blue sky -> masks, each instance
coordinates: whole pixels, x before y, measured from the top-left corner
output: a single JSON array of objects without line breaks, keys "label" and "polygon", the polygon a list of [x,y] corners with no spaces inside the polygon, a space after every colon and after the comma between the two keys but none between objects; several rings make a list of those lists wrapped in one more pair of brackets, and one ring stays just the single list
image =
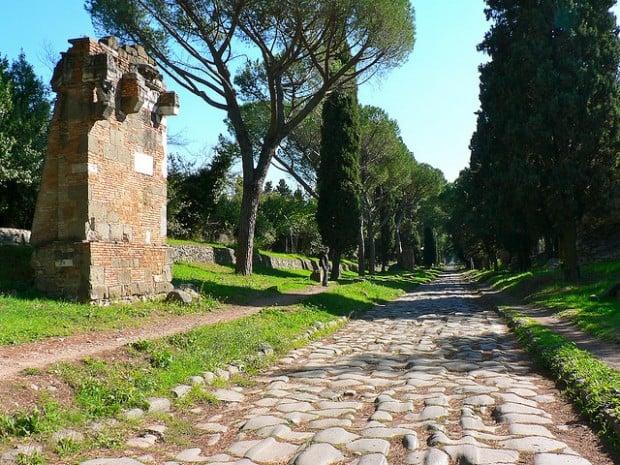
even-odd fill
[{"label": "blue sky", "polygon": [[[418,159],[441,169],[449,180],[453,180],[469,161],[468,144],[475,126],[475,113],[479,107],[478,92],[478,67],[486,58],[475,50],[488,27],[484,14],[484,0],[412,0],[416,13],[417,41],[413,54],[402,67],[379,79],[365,84],[360,90],[360,102],[382,107],[399,123],[404,140]],[[50,51],[57,55],[68,47],[67,39],[86,35],[95,36],[90,19],[84,10],[82,0],[24,0],[4,2],[0,19],[0,53],[13,59],[22,48],[46,83],[51,76],[51,66],[46,58]],[[179,133],[190,143],[186,157],[212,146],[223,129],[224,114],[207,106],[203,101],[186,92],[181,91],[181,115],[171,119],[169,125],[171,133]],[[272,169],[271,179],[280,177],[280,173]],[[168,79],[169,88],[175,89],[173,83]]]}]

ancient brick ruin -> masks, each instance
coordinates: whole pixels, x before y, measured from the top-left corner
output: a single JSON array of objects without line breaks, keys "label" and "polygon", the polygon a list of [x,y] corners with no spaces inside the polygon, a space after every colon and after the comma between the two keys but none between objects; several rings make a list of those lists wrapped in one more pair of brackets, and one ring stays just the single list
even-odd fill
[{"label": "ancient brick ruin", "polygon": [[45,292],[86,301],[126,300],[163,294],[172,289],[169,251],[166,245],[166,204],[167,200],[166,163],[166,116],[178,114],[178,100],[175,93],[166,91],[159,71],[141,46],[119,45],[115,38],[109,37],[98,41],[88,38],[70,40],[71,46],[56,67],[52,80],[52,87],[57,96],[49,137],[48,148],[32,231],[31,243],[34,247],[33,264],[37,287]]}]

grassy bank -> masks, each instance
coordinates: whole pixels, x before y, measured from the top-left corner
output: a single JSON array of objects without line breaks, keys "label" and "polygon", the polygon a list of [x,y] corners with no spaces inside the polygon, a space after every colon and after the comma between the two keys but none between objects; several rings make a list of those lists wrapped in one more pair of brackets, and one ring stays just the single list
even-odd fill
[{"label": "grassy bank", "polygon": [[497,289],[503,290],[530,303],[554,310],[556,316],[570,320],[585,332],[607,341],[620,342],[620,301],[601,297],[610,287],[620,281],[620,261],[584,265],[582,269],[583,279],[577,283],[570,283],[563,281],[560,270],[538,269],[524,273],[513,273],[505,270],[497,272],[487,271],[470,273],[472,277],[480,281],[485,281]]},{"label": "grassy bank", "polygon": [[595,425],[601,436],[619,458],[620,454],[620,372],[611,368],[596,359],[587,352],[577,348],[575,344],[528,318],[523,317],[511,310],[502,310],[509,321],[521,343],[527,348],[532,356],[540,365],[551,373],[565,393],[571,398],[581,413]]},{"label": "grassy bank", "polygon": [[[309,297],[296,306],[283,309],[271,308],[249,317],[197,329],[181,335],[137,343],[105,358],[87,360],[81,363],[61,364],[45,372],[32,374],[33,383],[41,376],[49,382],[50,376],[62,382],[62,399],[49,392],[39,395],[37,408],[11,414],[0,419],[0,435],[9,440],[15,436],[32,435],[44,440],[59,429],[79,426],[91,421],[117,416],[126,408],[145,407],[147,398],[153,396],[168,396],[171,388],[187,381],[190,376],[235,363],[244,365],[246,373],[252,374],[272,360],[255,356],[260,348],[269,343],[276,357],[308,341],[302,336],[318,322],[326,323],[338,320],[341,316],[370,309],[373,305],[391,300],[433,278],[434,272],[419,272],[377,276],[373,278],[344,280],[340,285],[331,287],[326,293]],[[196,401],[212,401],[210,394],[196,393],[190,399]],[[316,333],[314,337],[325,336],[338,326],[326,326],[322,332]],[[101,447],[102,440],[97,435],[91,439]],[[16,424],[22,425],[19,429],[12,426]]]},{"label": "grassy bank", "polygon": [[311,284],[309,270],[281,270],[257,268],[255,275],[248,277],[237,276],[232,267],[213,265],[175,264],[173,270],[174,284],[193,284],[205,297],[198,305],[182,306],[155,301],[126,304],[115,304],[105,307],[95,306],[51,298],[34,289],[30,261],[31,249],[27,247],[0,246],[0,261],[9,266],[0,266],[0,345],[15,344],[34,341],[56,336],[62,337],[85,332],[135,327],[154,317],[213,311],[222,303],[245,304],[254,299],[302,289]]}]

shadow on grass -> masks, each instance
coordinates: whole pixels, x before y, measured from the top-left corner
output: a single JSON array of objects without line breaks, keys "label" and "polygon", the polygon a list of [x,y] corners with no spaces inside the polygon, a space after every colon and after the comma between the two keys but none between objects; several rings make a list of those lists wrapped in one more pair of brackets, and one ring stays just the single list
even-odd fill
[{"label": "shadow on grass", "polygon": [[[183,272],[172,280],[175,286],[190,285],[201,293],[226,303],[248,306],[262,306],[264,298],[269,300],[268,305],[273,299],[276,306],[281,301],[302,296],[291,292],[283,292],[280,288],[302,288],[314,284],[303,272],[296,272],[291,270],[277,269],[259,266],[254,266],[254,274],[249,277],[242,277],[234,274],[234,267],[230,265],[218,265],[219,269],[226,270],[221,275],[230,277],[229,282],[223,282],[219,280],[217,271],[208,270],[199,264],[182,263]],[[238,280],[238,284],[233,282]],[[186,276],[189,272],[190,276]]]}]

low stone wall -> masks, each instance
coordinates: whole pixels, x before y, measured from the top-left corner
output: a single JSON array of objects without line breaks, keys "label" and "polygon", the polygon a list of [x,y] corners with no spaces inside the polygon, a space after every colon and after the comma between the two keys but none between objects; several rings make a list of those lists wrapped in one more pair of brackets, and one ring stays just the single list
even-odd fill
[{"label": "low stone wall", "polygon": [[8,228],[0,228],[0,245],[24,245],[30,243],[30,231],[28,230]]},{"label": "low stone wall", "polygon": [[[206,263],[224,265],[235,265],[235,260],[234,250],[229,248],[217,248],[209,246],[181,245],[173,246],[172,258],[176,262],[189,262]],[[295,269],[314,270],[318,268],[318,259],[276,257],[263,254],[255,254],[253,260],[255,265],[276,269]],[[356,271],[356,267],[343,265],[341,269],[346,270]]]},{"label": "low stone wall", "polygon": [[[235,257],[234,250],[229,248],[219,248],[208,246],[179,245],[173,247],[173,251],[172,255],[175,262],[192,262],[225,265],[235,265]],[[262,254],[254,254],[254,265],[262,266],[267,268],[292,269],[301,269],[312,270],[316,268],[316,261],[309,259],[299,259],[280,257],[274,257]]]}]

